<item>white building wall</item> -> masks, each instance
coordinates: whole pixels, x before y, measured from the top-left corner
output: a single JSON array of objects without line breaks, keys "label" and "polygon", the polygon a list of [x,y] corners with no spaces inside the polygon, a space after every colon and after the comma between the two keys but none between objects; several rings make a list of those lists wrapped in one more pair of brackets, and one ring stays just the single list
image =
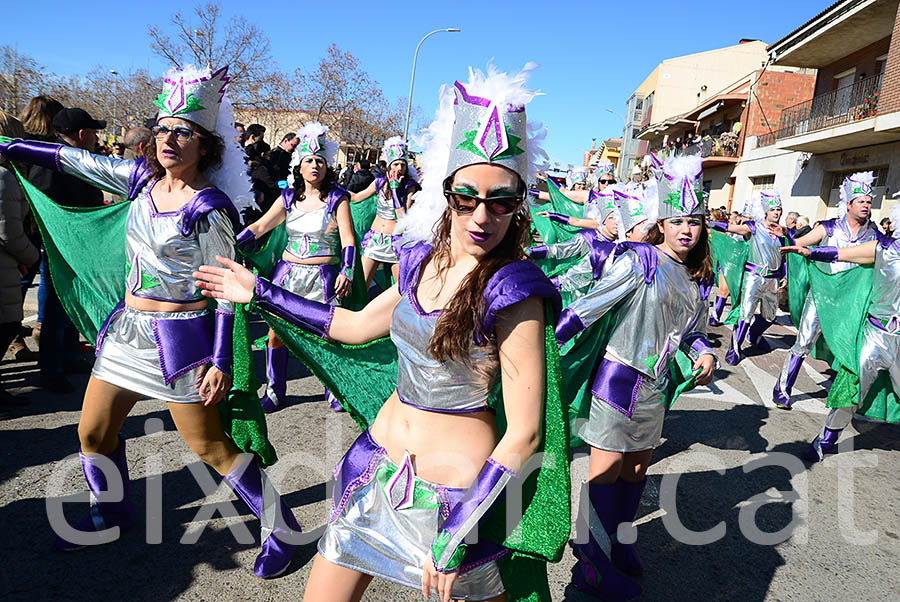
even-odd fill
[{"label": "white building wall", "polygon": [[778,149],[773,145],[756,149],[757,137],[751,136],[745,140],[744,153],[735,171],[735,192],[733,202],[733,210],[740,210],[745,202],[751,198],[753,186],[752,178],[775,175],[774,187],[781,194],[785,214],[790,211],[795,211],[810,218],[811,223],[817,220],[820,212],[825,212],[820,190],[815,190],[814,181],[822,182],[822,174],[815,175],[816,167],[810,162],[803,168],[803,164],[810,154]]}]

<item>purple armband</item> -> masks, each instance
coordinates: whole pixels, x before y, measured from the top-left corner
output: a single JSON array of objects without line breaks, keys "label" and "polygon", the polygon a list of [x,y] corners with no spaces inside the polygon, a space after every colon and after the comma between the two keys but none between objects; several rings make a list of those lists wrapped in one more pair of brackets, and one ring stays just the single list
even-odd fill
[{"label": "purple armband", "polygon": [[563,224],[568,225],[569,223],[570,216],[552,212],[548,212],[548,220],[556,222]]},{"label": "purple armband", "polygon": [[584,323],[577,313],[567,307],[562,313],[556,327],[555,332],[558,343],[561,345],[567,342],[576,335],[585,329]]},{"label": "purple armband", "polygon": [[25,140],[14,140],[6,143],[0,143],[0,155],[14,161],[19,161],[62,172],[62,167],[58,157],[62,144]]},{"label": "purple armband", "polygon": [[829,263],[834,263],[838,261],[838,248],[834,246],[819,246],[808,249],[810,250],[809,260],[811,260]]},{"label": "purple armband", "polygon": [[257,240],[255,233],[248,227],[245,227],[236,237],[236,243],[238,248],[242,249],[251,243]]},{"label": "purple armband", "polygon": [[320,337],[325,338],[329,329],[335,308],[328,304],[306,299],[273,284],[262,278],[257,278],[253,303],[259,308],[291,323]]},{"label": "purple armband", "polygon": [[711,221],[713,220],[707,222],[709,228],[722,232],[728,232],[728,222]]},{"label": "purple armband", "polygon": [[549,253],[549,249],[547,245],[537,245],[532,247],[525,249],[526,254],[533,259],[542,259],[547,258]]},{"label": "purple armband", "polygon": [[340,274],[352,282],[354,273],[356,250],[354,246],[346,246],[341,248],[341,255]]},{"label": "purple armband", "polygon": [[215,312],[215,321],[212,364],[222,372],[230,377],[232,376],[233,351],[233,339],[234,313],[217,309]]},{"label": "purple armband", "polygon": [[[476,480],[467,490],[461,501],[452,507],[447,517],[440,526],[431,546],[432,558],[435,567],[439,572],[446,573],[460,570],[464,560],[467,566],[472,567],[489,560],[490,558],[472,558],[467,552],[470,545],[463,541],[469,533],[488,518],[501,500],[510,481],[518,478],[518,474],[489,457],[483,466]],[[472,544],[473,549],[477,546],[482,549],[486,547],[479,544]],[[494,553],[500,546],[492,546]]]},{"label": "purple armband", "polygon": [[537,189],[530,188],[526,191],[528,195],[534,198],[538,198],[540,197],[540,193],[541,191]]}]

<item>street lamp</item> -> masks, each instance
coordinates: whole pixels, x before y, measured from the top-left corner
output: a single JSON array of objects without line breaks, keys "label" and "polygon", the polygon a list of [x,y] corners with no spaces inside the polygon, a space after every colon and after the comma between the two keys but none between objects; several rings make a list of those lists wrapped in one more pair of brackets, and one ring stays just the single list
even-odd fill
[{"label": "street lamp", "polygon": [[404,131],[404,140],[408,140],[408,133],[411,108],[411,104],[416,68],[418,51],[425,39],[437,33],[444,32],[449,32],[453,33],[462,31],[458,28],[447,28],[433,31],[424,36],[417,45],[414,55],[414,60],[412,70],[405,124]]},{"label": "street lamp", "polygon": [[113,132],[115,137],[117,138],[117,125],[118,117],[117,113],[118,91],[118,72],[110,68],[109,73],[113,75],[115,79],[114,98],[114,105],[113,128]]},{"label": "street lamp", "polygon": [[623,131],[622,146],[620,152],[619,165],[616,167],[619,172],[620,179],[624,180],[623,175],[622,167],[626,162],[626,150],[625,146],[626,138],[627,123],[624,117],[616,111],[606,107],[606,111],[621,118],[623,122]]}]

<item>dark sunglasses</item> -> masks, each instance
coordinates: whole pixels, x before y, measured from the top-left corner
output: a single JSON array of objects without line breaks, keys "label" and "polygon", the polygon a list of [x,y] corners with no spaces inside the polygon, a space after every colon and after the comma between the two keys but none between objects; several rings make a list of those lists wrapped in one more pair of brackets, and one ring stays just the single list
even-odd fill
[{"label": "dark sunglasses", "polygon": [[615,184],[616,182],[616,180],[612,179],[600,179],[599,182],[603,184]]},{"label": "dark sunglasses", "polygon": [[176,138],[179,142],[185,142],[190,140],[194,136],[203,137],[203,135],[187,127],[181,126],[177,126],[173,128],[169,128],[163,125],[158,125],[151,128],[151,133],[158,139],[166,139],[170,133],[174,134]]},{"label": "dark sunglasses", "polygon": [[498,216],[505,216],[514,213],[525,199],[519,196],[501,196],[485,198],[455,191],[445,188],[444,193],[450,208],[455,212],[461,214],[471,214],[476,210],[478,203],[484,203],[491,214]]}]

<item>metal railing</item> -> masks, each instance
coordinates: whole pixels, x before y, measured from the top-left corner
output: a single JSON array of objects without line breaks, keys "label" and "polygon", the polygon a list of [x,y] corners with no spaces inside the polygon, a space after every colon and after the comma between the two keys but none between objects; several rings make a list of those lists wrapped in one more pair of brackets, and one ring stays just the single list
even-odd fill
[{"label": "metal railing", "polygon": [[883,73],[862,80],[784,109],[780,117],[775,139],[779,140],[812,132],[876,116],[878,99],[882,83]]}]

